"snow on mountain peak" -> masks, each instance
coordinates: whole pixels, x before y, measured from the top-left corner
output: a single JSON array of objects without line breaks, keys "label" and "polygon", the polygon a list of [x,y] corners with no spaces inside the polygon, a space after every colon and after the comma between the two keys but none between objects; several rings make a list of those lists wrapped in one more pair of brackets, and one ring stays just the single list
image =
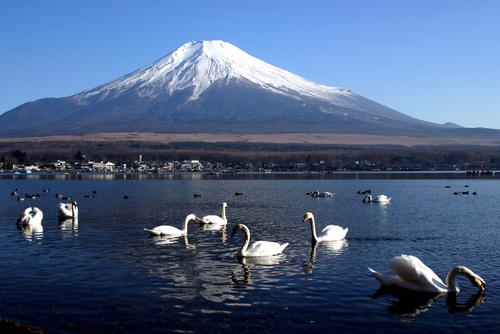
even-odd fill
[{"label": "snow on mountain peak", "polygon": [[218,40],[210,41],[193,41],[184,44],[172,52],[153,63],[121,78],[95,88],[76,95],[75,99],[82,102],[90,98],[113,98],[131,91],[142,97],[156,97],[162,94],[172,95],[175,91],[193,88],[190,100],[196,99],[214,83],[231,79],[242,80],[246,81],[277,93],[296,97],[301,96],[306,96],[343,104],[348,103],[352,94],[349,90],[320,85],[304,79],[287,71],[280,69],[250,55],[230,43]]}]

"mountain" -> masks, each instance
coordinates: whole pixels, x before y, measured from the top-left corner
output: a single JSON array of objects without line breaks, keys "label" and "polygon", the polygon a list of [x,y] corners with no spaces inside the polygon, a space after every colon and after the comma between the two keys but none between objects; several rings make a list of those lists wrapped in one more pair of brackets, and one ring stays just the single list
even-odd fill
[{"label": "mountain", "polygon": [[347,133],[424,136],[463,130],[458,126],[447,124],[441,125],[416,119],[363,97],[348,89],[324,86],[304,79],[289,72],[271,65],[250,55],[229,43],[218,40],[189,42],[153,63],[134,72],[100,86],[64,98],[47,98],[24,104],[0,115],[0,136],[16,136],[75,135],[108,132],[206,133],[238,133],[242,134],[275,133]]}]

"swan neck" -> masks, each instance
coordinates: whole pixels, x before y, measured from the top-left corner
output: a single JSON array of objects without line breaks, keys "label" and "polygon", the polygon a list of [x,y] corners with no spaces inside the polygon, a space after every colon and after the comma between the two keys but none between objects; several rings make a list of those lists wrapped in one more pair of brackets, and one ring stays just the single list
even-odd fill
[{"label": "swan neck", "polygon": [[223,220],[226,220],[226,207],[227,206],[223,205],[222,206],[221,216]]},{"label": "swan neck", "polygon": [[244,256],[247,254],[247,249],[249,245],[250,239],[250,230],[245,226],[242,227],[242,228],[244,235],[244,243],[240,251],[241,255]]},{"label": "swan neck", "polygon": [[314,215],[311,220],[311,227],[312,241],[313,243],[317,243],[318,241],[316,229],[316,227]]},{"label": "swan neck", "polygon": [[190,220],[191,220],[189,216],[187,217],[186,217],[183,223],[182,228],[182,232],[187,234],[188,224]]},{"label": "swan neck", "polygon": [[446,277],[446,283],[448,290],[449,291],[458,293],[460,290],[459,286],[456,279],[459,274],[467,275],[466,273],[462,271],[460,267],[455,267],[450,270]]}]

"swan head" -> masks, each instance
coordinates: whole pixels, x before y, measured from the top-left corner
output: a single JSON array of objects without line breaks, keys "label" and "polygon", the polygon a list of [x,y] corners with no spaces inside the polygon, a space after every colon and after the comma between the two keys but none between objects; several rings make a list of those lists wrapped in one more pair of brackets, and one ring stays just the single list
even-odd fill
[{"label": "swan head", "polygon": [[312,222],[312,221],[314,217],[312,213],[313,212],[306,212],[303,218],[303,221],[306,222]]},{"label": "swan head", "polygon": [[224,207],[228,207],[228,206],[227,202],[223,202],[222,205]]},{"label": "swan head", "polygon": [[196,221],[198,219],[195,214],[190,214],[186,216],[185,220],[189,222],[189,221],[194,220]]},{"label": "swan head", "polygon": [[233,227],[232,231],[231,236],[232,237],[240,230],[244,229],[246,227],[242,224],[237,224]]},{"label": "swan head", "polygon": [[455,286],[458,291],[458,286],[453,278],[457,275],[462,275],[466,277],[470,281],[472,285],[480,289],[481,292],[484,292],[486,288],[486,283],[484,279],[465,266],[458,266],[453,268],[447,276],[446,281],[448,286]]},{"label": "swan head", "polygon": [[32,217],[28,214],[23,213],[17,220],[17,224],[20,225],[30,224],[29,223],[31,218]]},{"label": "swan head", "polygon": [[77,207],[78,205],[76,201],[74,201],[70,204],[73,204],[71,205]]}]

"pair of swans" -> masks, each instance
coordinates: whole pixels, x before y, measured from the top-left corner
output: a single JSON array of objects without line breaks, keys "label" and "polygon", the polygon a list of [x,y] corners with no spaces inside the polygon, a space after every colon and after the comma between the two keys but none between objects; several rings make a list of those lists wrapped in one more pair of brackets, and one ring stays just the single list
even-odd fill
[{"label": "pair of swans", "polygon": [[481,277],[465,266],[457,266],[451,269],[447,275],[444,282],[428,267],[417,257],[409,255],[401,255],[393,258],[389,263],[389,267],[396,275],[394,276],[384,275],[370,268],[367,268],[383,287],[390,288],[395,288],[417,292],[436,293],[440,294],[445,293],[459,293],[460,289],[457,280],[458,275],[465,276],[474,286],[479,288],[482,293],[485,289],[486,283]]},{"label": "pair of swans", "polygon": [[78,217],[78,205],[76,201],[74,201],[70,203],[59,203],[58,208],[58,213],[60,218],[68,218],[77,219]]},{"label": "pair of swans", "polygon": [[386,204],[390,202],[391,198],[386,195],[383,195],[373,196],[369,194],[364,197],[363,202],[368,203],[375,203]]},{"label": "pair of swans", "polygon": [[188,222],[195,220],[204,224],[208,224],[215,227],[215,229],[227,225],[227,221],[226,212],[227,203],[223,202],[221,206],[221,216],[213,215],[207,215],[199,219],[195,214],[191,214],[187,215],[185,219],[181,229],[168,225],[164,225],[158,226],[152,229],[143,229],[148,232],[154,236],[170,236],[174,237],[187,235]]}]

